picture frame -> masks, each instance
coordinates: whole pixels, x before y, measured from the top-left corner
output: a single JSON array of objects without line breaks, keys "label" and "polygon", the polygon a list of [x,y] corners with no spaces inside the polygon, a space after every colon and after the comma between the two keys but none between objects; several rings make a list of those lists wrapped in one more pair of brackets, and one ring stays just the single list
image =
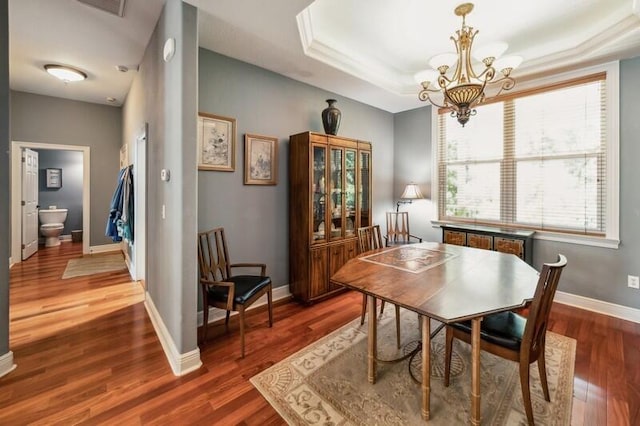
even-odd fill
[{"label": "picture frame", "polygon": [[244,177],[244,185],[277,185],[278,156],[278,138],[253,134],[245,134]]},{"label": "picture frame", "polygon": [[197,144],[197,162],[199,170],[228,171],[234,172],[235,168],[236,146],[236,119],[202,112],[198,112],[198,119]]},{"label": "picture frame", "polygon": [[46,168],[46,187],[56,189],[62,187],[62,168]]}]

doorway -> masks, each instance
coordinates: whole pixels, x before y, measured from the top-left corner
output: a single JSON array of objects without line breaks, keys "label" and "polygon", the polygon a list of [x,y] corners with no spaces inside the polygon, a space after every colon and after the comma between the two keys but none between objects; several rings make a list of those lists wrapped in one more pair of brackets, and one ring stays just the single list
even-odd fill
[{"label": "doorway", "polygon": [[146,290],[146,204],[147,200],[146,196],[147,144],[148,123],[145,123],[133,142],[122,146],[120,150],[120,171],[123,167],[132,166],[133,183],[134,217],[133,221],[134,237],[132,241],[123,238],[120,246],[132,279],[140,282]]},{"label": "doorway", "polygon": [[147,269],[146,248],[147,244],[146,225],[147,185],[146,181],[147,159],[147,143],[148,125],[146,122],[136,139],[133,148],[134,201],[135,221],[135,240],[132,254],[133,262],[133,270],[131,271],[133,279],[140,281],[142,285],[146,290],[146,273]]},{"label": "doorway", "polygon": [[67,145],[27,142],[12,141],[11,146],[11,251],[10,264],[19,263],[22,257],[21,253],[22,249],[22,229],[23,227],[21,209],[22,211],[22,169],[21,165],[22,157],[22,153],[23,149],[48,150],[77,151],[82,152],[83,162],[82,207],[82,221],[83,231],[87,234],[83,239],[82,253],[87,255],[90,251],[90,237],[89,239],[90,224],[90,147],[84,146]]}]

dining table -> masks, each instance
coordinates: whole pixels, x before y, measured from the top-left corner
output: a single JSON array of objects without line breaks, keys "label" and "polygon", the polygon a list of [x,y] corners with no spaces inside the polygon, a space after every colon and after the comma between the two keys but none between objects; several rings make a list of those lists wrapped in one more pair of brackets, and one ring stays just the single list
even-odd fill
[{"label": "dining table", "polygon": [[377,332],[376,303],[379,299],[419,314],[421,329],[421,416],[426,421],[430,419],[431,318],[445,324],[470,320],[472,325],[471,340],[471,423],[478,426],[481,420],[480,405],[480,341],[481,321],[486,315],[521,308],[533,299],[539,273],[516,255],[489,250],[431,242],[420,243],[373,250],[361,254],[345,263],[331,278],[331,282],[365,294],[368,300],[367,359],[368,382],[375,384],[378,359],[377,354]]}]

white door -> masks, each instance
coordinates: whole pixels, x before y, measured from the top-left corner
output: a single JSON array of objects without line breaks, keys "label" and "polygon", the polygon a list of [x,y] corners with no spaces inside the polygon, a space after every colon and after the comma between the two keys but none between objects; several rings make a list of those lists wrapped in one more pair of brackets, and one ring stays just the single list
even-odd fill
[{"label": "white door", "polygon": [[24,260],[34,254],[38,249],[38,152],[25,148],[22,153],[22,259]]}]

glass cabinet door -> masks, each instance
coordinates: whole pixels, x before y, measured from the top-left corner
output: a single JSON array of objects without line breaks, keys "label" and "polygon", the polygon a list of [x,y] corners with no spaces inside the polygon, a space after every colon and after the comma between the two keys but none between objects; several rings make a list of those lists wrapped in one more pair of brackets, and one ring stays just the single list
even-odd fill
[{"label": "glass cabinet door", "polygon": [[371,224],[370,212],[371,208],[370,192],[371,180],[370,170],[371,162],[371,153],[367,151],[360,151],[359,172],[359,186],[358,190],[359,210],[359,226],[363,227],[372,225]]},{"label": "glass cabinet door", "polygon": [[344,193],[345,217],[344,236],[349,237],[355,235],[356,212],[356,176],[357,150],[347,149],[345,151],[345,184]]},{"label": "glass cabinet door", "polygon": [[343,156],[344,150],[341,148],[330,147],[330,186],[329,190],[330,198],[329,203],[330,207],[331,227],[330,235],[332,240],[344,236],[343,229],[343,207],[343,177],[344,173]]},{"label": "glass cabinet door", "polygon": [[312,239],[313,242],[325,240],[327,227],[325,223],[326,217],[325,213],[326,199],[326,184],[325,180],[326,164],[326,147],[313,145],[313,173],[312,196],[312,230],[313,234]]}]

